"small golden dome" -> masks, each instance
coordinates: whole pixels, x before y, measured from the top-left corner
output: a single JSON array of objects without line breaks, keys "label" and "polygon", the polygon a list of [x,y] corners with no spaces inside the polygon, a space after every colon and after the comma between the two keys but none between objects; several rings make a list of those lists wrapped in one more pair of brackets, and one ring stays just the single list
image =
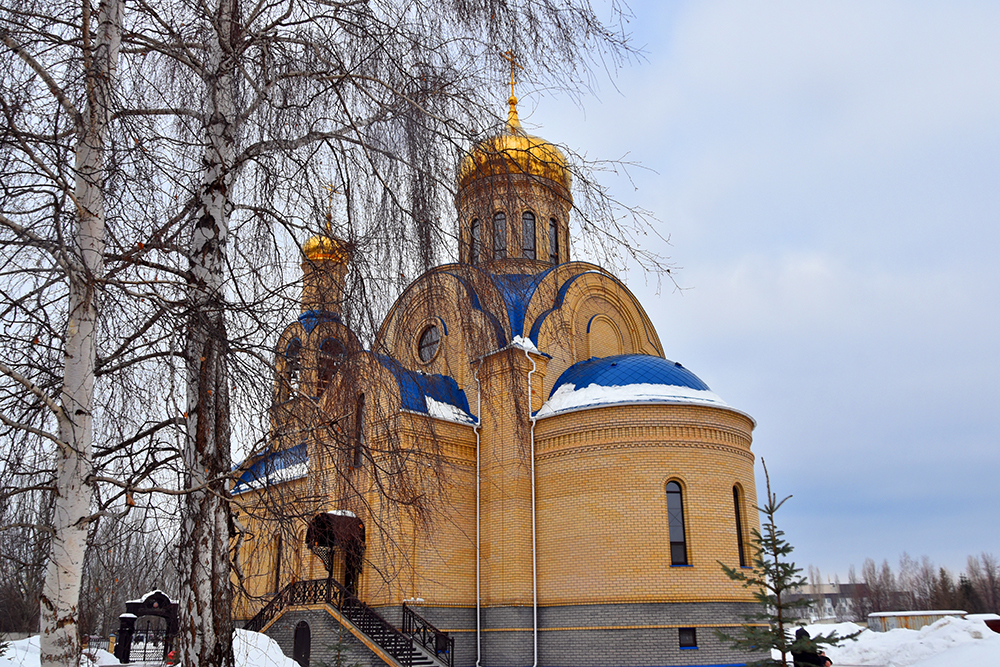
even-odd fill
[{"label": "small golden dome", "polygon": [[302,248],[303,253],[307,260],[315,262],[318,261],[332,261],[340,263],[344,263],[348,261],[349,257],[349,249],[347,243],[338,239],[323,235],[313,237],[306,241]]},{"label": "small golden dome", "polygon": [[502,133],[479,142],[460,162],[458,173],[458,186],[461,190],[476,180],[488,177],[521,174],[548,179],[564,187],[569,192],[571,185],[571,176],[565,156],[559,148],[543,139],[528,134],[521,128],[516,109],[517,99],[512,96],[508,101],[510,105],[506,130]]}]

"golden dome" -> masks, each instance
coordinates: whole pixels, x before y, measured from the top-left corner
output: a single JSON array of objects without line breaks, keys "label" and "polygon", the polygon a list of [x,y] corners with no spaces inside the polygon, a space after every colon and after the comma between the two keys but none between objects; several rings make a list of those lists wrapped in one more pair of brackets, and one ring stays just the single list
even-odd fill
[{"label": "golden dome", "polygon": [[460,190],[476,180],[487,177],[520,174],[549,179],[565,188],[569,192],[571,185],[571,177],[565,156],[559,148],[543,139],[528,134],[521,128],[516,109],[517,99],[513,96],[508,100],[510,107],[506,130],[500,134],[486,139],[476,144],[460,163],[458,173],[458,186]]},{"label": "golden dome", "polygon": [[340,263],[345,263],[349,258],[349,249],[347,243],[338,239],[323,235],[313,237],[306,241],[302,248],[303,253],[308,261],[332,261]]}]

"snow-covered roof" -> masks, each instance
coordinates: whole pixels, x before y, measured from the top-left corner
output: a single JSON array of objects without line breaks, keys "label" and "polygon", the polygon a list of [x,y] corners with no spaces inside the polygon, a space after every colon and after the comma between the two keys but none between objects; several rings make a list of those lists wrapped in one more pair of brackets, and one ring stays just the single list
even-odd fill
[{"label": "snow-covered roof", "polygon": [[144,594],[141,598],[133,600],[126,601],[126,604],[144,604],[149,597],[159,594],[166,598],[170,602],[172,603],[176,601],[171,600],[169,596],[159,589],[155,589]]},{"label": "snow-covered roof", "polygon": [[240,494],[251,490],[300,478],[308,475],[308,456],[306,444],[302,443],[287,449],[276,451],[267,454],[250,466],[238,479],[232,491],[233,495]]},{"label": "snow-covered roof", "polygon": [[611,404],[656,402],[695,404],[729,408],[727,404],[693,373],[678,363],[650,355],[633,354],[590,359],[576,363],[564,372],[555,383],[549,398],[535,415],[541,417],[572,410]]},{"label": "snow-covered roof", "polygon": [[437,374],[427,374],[405,368],[396,360],[384,355],[375,355],[380,364],[392,373],[396,380],[400,393],[402,409],[425,414],[450,421],[467,424],[474,424],[477,420],[471,415],[467,398],[454,379],[448,376]]}]

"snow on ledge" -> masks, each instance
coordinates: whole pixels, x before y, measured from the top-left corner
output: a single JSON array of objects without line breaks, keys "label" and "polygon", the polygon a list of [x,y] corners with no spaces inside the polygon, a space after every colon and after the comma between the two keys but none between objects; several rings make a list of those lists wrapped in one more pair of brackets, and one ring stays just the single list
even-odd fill
[{"label": "snow on ledge", "polygon": [[462,409],[445,402],[438,401],[429,396],[426,396],[427,414],[434,417],[453,422],[463,424],[474,424],[477,422]]},{"label": "snow on ledge", "polygon": [[510,347],[521,349],[536,354],[541,354],[530,338],[526,338],[519,335],[515,335],[512,340]]},{"label": "snow on ledge", "polygon": [[626,403],[660,402],[694,404],[728,408],[729,406],[714,392],[673,385],[641,383],[619,386],[602,386],[595,383],[581,389],[571,384],[565,384],[559,387],[537,412],[535,417],[542,417],[580,408]]}]

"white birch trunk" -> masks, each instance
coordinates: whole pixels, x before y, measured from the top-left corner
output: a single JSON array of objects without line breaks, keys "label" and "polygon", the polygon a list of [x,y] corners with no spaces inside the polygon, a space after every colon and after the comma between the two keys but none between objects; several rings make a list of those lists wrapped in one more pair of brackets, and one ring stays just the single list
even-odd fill
[{"label": "white birch trunk", "polygon": [[93,412],[98,280],[103,276],[103,257],[105,240],[104,161],[110,87],[115,75],[120,50],[123,0],[102,0],[98,13],[98,32],[96,39],[84,34],[87,105],[77,125],[76,180],[77,227],[74,236],[77,269],[69,272],[69,304],[65,348],[64,373],[58,418],[59,437],[63,444],[57,453],[51,548],[41,599],[40,618],[40,649],[42,667],[77,667],[80,659],[78,608],[93,488],[88,478],[92,471]]},{"label": "white birch trunk", "polygon": [[208,101],[201,193],[190,244],[190,310],[186,345],[187,425],[184,453],[188,488],[195,489],[186,495],[181,537],[180,656],[182,665],[204,667],[229,667],[233,666],[231,593],[229,547],[231,521],[226,478],[231,469],[228,377],[226,356],[228,351],[223,288],[223,271],[229,220],[231,167],[235,143],[234,65],[230,56],[230,41],[236,25],[237,0],[220,0],[214,22],[217,32],[213,40],[205,79]]}]

